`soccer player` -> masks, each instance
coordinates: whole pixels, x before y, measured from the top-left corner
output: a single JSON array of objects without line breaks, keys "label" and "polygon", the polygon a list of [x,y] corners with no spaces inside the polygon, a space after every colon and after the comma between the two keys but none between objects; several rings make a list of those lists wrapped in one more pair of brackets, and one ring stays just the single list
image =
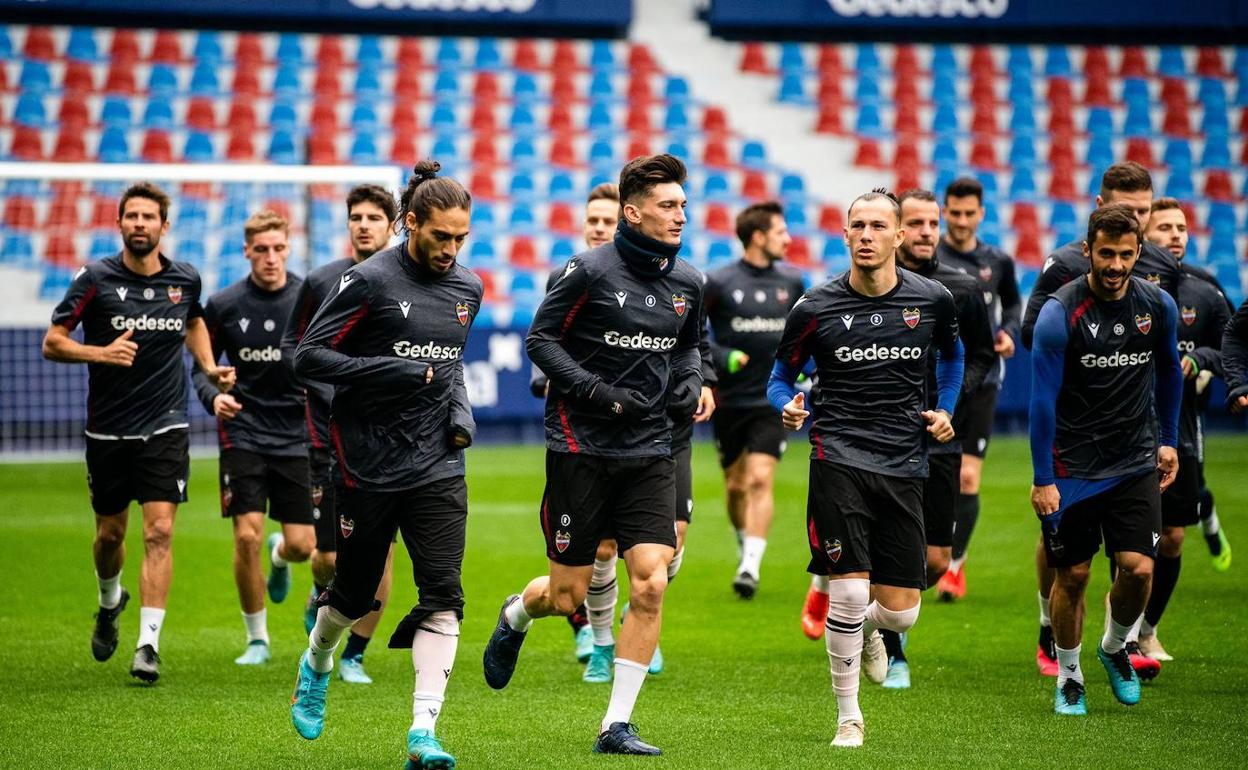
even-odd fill
[{"label": "soccer player", "polygon": [[598,544],[606,537],[614,538],[629,570],[631,605],[617,644],[611,699],[593,750],[600,753],[656,755],[661,750],[642,741],[629,720],[659,637],[661,605],[677,543],[675,521],[675,463],[671,457],[672,419],[688,419],[695,413],[701,390],[699,342],[702,276],[677,256],[685,223],[684,165],[678,158],[664,154],[633,159],[620,171],[621,219],[614,241],[572,259],[539,307],[526,344],[530,359],[550,377],[551,394],[546,403],[547,481],[540,514],[550,563],[549,574],[532,580],[521,595],[507,596],[483,657],[486,684],[499,690],[511,680],[523,641],[534,618],[570,614],[586,597]]},{"label": "soccer player", "polygon": [[[902,267],[942,284],[954,298],[958,321],[959,336],[964,349],[964,373],[959,401],[953,416],[954,435],[963,436],[974,404],[971,399],[981,388],[985,377],[996,361],[993,325],[975,278],[942,262],[937,250],[940,228],[940,206],[934,194],[926,190],[907,190],[899,196],[902,228],[905,238],[897,250],[897,261]],[[926,587],[936,585],[950,567],[951,553],[955,539],[955,525],[963,441],[929,444],[929,473],[923,487],[924,533],[927,545]],[[907,689],[910,685],[910,673],[901,635],[887,629],[880,630],[889,659],[888,673],[883,686],[892,689]],[[935,359],[929,359],[927,407],[938,409]]]},{"label": "soccer player", "polygon": [[1126,647],[1128,633],[1146,604],[1162,522],[1160,493],[1171,485],[1179,468],[1176,450],[1182,383],[1176,336],[1177,313],[1173,299],[1151,283],[1131,276],[1143,242],[1139,220],[1130,205],[1113,204],[1097,208],[1090,216],[1085,251],[1091,267],[1085,278],[1070,282],[1048,298],[1035,324],[1029,428],[1033,469],[1032,506],[1040,521],[1048,563],[1057,571],[1050,607],[1058,666],[1054,711],[1060,715],[1086,715],[1086,693],[1079,659],[1085,609],[1084,600],[1092,559],[1103,541],[1117,568],[1110,596],[1110,616],[1097,652],[1118,702],[1131,706],[1140,700],[1140,681]]},{"label": "soccer player", "polygon": [[[1168,249],[1183,265],[1183,278],[1179,285],[1177,337],[1184,379],[1179,426],[1179,470],[1175,481],[1161,497],[1163,528],[1154,567],[1152,587],[1145,610],[1129,638],[1128,650],[1138,639],[1138,652],[1161,662],[1174,660],[1157,639],[1156,629],[1179,579],[1185,527],[1201,522],[1202,499],[1207,492],[1204,488],[1203,408],[1208,400],[1206,388],[1213,375],[1221,373],[1221,354],[1222,334],[1230,318],[1229,304],[1212,283],[1190,276],[1184,259],[1187,243],[1186,215],[1175,198],[1160,198],[1153,202],[1146,238],[1151,242]],[[1222,549],[1224,538],[1215,516],[1213,541],[1229,557],[1229,545]]]},{"label": "soccer player", "polygon": [[785,434],[766,398],[767,379],[788,311],[806,289],[800,272],[780,265],[791,242],[781,205],[766,201],[744,208],[736,218],[736,233],[743,247],[742,259],[707,274],[706,311],[713,336],[712,353],[717,373],[719,408],[713,422],[720,462],[724,472],[728,513],[740,545],[740,558],[732,585],[739,598],[751,599],[758,589],[761,566],[774,513],[774,471],[785,447]]},{"label": "soccer player", "polygon": [[[387,246],[397,217],[397,206],[391,193],[376,185],[367,184],[354,187],[346,196],[347,224],[352,254],[312,270],[301,285],[282,343],[283,360],[293,369],[296,349],[314,316],[328,296],[337,289],[342,275],[351,267],[362,262]],[[317,600],[327,589],[335,573],[337,521],[333,472],[334,452],[329,430],[333,385],[305,380],[308,434],[311,445],[309,456],[311,470],[313,513],[316,542],[311,558],[314,585],[305,610],[305,629],[309,634],[316,620]],[[369,684],[372,680],[364,669],[364,653],[377,627],[389,596],[392,580],[393,545],[377,593],[378,609],[370,612],[353,626],[344,645],[338,672],[339,679],[350,683]]]},{"label": "soccer player", "polygon": [[[941,284],[896,266],[896,249],[904,239],[897,200],[880,189],[858,197],[850,206],[845,235],[851,258],[850,270],[800,297],[789,314],[768,386],[769,399],[788,430],[798,430],[813,412],[807,518],[811,573],[829,575],[829,608],[826,623],[826,642],[839,717],[833,747],[860,747],[864,741],[864,719],[857,700],[861,666],[875,683],[884,681],[888,664],[878,628],[905,633],[917,620],[926,567],[922,502],[924,476],[928,474],[927,437],[945,444],[955,437],[951,419],[961,387],[963,360],[954,299]],[[808,412],[803,394],[793,391],[797,375],[813,356],[819,383]],[[926,408],[927,361],[934,347],[937,357],[938,409]]]},{"label": "soccer player", "polygon": [[287,272],[289,223],[274,211],[265,210],[252,215],[244,225],[244,254],[250,264],[250,275],[212,296],[205,304],[205,319],[217,359],[223,352],[237,373],[236,387],[222,394],[197,367],[192,376],[202,405],[218,419],[220,500],[222,516],[233,519],[234,569],[247,639],[245,651],[234,662],[240,665],[260,665],[271,659],[260,552],[264,543],[265,510],[283,529],[269,537],[266,546],[269,564],[268,593],[274,604],[284,600],[290,585],[290,563],[307,561],[314,543],[311,493],[304,414],[305,398],[289,367],[282,363],[280,341],[302,279]]},{"label": "soccer player", "polygon": [[964,564],[968,545],[979,517],[980,507],[979,493],[984,459],[990,440],[998,395],[1005,376],[1005,361],[1013,356],[1019,331],[1021,303],[1013,259],[1003,251],[979,240],[977,233],[984,216],[983,186],[973,178],[964,177],[955,180],[945,190],[944,205],[945,233],[936,247],[941,264],[966,272],[978,282],[994,328],[996,360],[981,385],[968,397],[966,422],[957,430],[962,449],[962,456],[950,568],[940,579],[936,587],[938,597],[949,601],[966,596],[966,579]]},{"label": "soccer player", "polygon": [[[1089,270],[1082,241],[1074,241],[1059,248],[1046,259],[1027,305],[1020,331],[1022,343],[1030,349],[1034,327],[1040,310],[1049,296],[1067,283],[1084,276]],[[1096,198],[1097,207],[1113,203],[1126,205],[1134,212],[1142,231],[1147,228],[1153,197],[1152,181],[1147,169],[1134,161],[1112,164],[1102,175],[1100,194]],[[1043,542],[1038,542],[1036,553],[1040,623],[1036,662],[1042,674],[1053,677],[1058,674],[1050,616],[1050,598],[1055,573],[1048,565]],[[1133,267],[1135,276],[1158,285],[1173,298],[1177,296],[1177,289],[1181,276],[1178,260],[1168,250],[1144,241]]]},{"label": "soccer player", "polygon": [[1229,410],[1234,414],[1241,414],[1248,406],[1248,301],[1245,301],[1238,309],[1225,330],[1222,342],[1222,359],[1224,374],[1228,390],[1226,402]]},{"label": "soccer player", "polygon": [[315,740],[323,729],[326,696],[335,648],[352,624],[376,607],[375,597],[396,531],[400,532],[411,558],[420,600],[391,635],[391,648],[410,648],[415,671],[413,721],[407,737],[408,768],[454,767],[454,760],[434,735],[454,661],[464,603],[461,578],[467,508],[463,453],[475,430],[464,387],[462,354],[472,321],[481,306],[482,281],[456,261],[469,230],[471,197],[456,180],[437,176],[437,161],[418,161],[401,199],[405,240],[348,269],[307,330],[296,352],[296,370],[302,378],[335,385],[330,433],[336,452],[338,534],[336,571],[300,662],[290,714],[300,736]]},{"label": "soccer player", "polygon": [[[159,642],[172,572],[171,542],[177,505],[185,500],[189,470],[186,372],[181,358],[184,345],[212,383],[223,392],[234,385],[234,370],[216,365],[200,303],[201,279],[191,264],[172,261],[158,251],[161,238],[168,232],[169,197],[156,185],[143,181],[127,188],[120,198],[117,224],[124,244],[119,254],[81,267],[54,313],[42,345],[43,356],[51,361],[88,364],[88,418],[85,430],[87,477],[95,519],[94,558],[100,604],[90,645],[96,661],[108,661],[118,645],[119,617],[130,597],[120,583],[130,502],[137,501],[142,508],[144,553],[140,582],[140,633],[130,675],[150,684],[159,679]],[[70,336],[80,323],[84,330],[81,344]]]}]

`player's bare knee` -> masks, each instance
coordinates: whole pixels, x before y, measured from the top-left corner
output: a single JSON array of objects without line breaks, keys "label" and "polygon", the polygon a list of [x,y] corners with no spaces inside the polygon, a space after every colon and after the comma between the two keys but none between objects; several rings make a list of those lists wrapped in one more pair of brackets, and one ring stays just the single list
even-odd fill
[{"label": "player's bare knee", "polygon": [[103,520],[97,527],[95,542],[102,548],[109,551],[115,550],[120,548],[124,545],[125,535],[125,526],[108,520]]},{"label": "player's bare knee", "polygon": [[174,523],[172,519],[159,519],[144,524],[144,545],[148,552],[167,550],[171,547]]},{"label": "player's bare knee", "polygon": [[1090,578],[1091,566],[1089,562],[1056,569],[1055,587],[1067,593],[1081,593],[1085,590]]},{"label": "player's bare knee", "polygon": [[550,597],[550,601],[554,614],[562,616],[571,616],[584,600],[584,593],[578,594],[569,589],[568,590],[552,591]]},{"label": "player's bare knee", "polygon": [[284,538],[285,560],[291,562],[300,562],[307,561],[313,552],[315,543],[314,535],[310,533],[294,533]]},{"label": "player's bare knee", "polygon": [[1151,579],[1153,572],[1153,559],[1141,554],[1122,554],[1118,562],[1118,578],[1129,582],[1147,584]]},{"label": "player's bare knee", "polygon": [[248,526],[240,526],[235,529],[234,536],[236,551],[245,554],[249,554],[259,550],[263,541],[263,532],[261,529]]},{"label": "player's bare knee", "polygon": [[666,571],[657,571],[645,577],[640,576],[630,580],[630,608],[657,612],[661,606],[668,581]]},{"label": "player's bare knee", "polygon": [[1181,555],[1182,547],[1185,537],[1185,529],[1181,527],[1173,527],[1164,529],[1158,548],[1159,555],[1169,558],[1176,558]]},{"label": "player's bare knee", "polygon": [[618,556],[617,546],[614,540],[603,540],[598,545],[595,556],[596,560],[605,562],[613,560]]}]

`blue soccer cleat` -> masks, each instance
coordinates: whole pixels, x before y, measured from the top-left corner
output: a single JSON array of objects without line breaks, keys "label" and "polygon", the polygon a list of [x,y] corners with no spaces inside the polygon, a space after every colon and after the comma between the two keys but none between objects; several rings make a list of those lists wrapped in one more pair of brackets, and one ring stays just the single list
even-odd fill
[{"label": "blue soccer cleat", "polygon": [[1073,679],[1067,679],[1062,685],[1056,689],[1055,700],[1055,714],[1065,716],[1085,716],[1087,712],[1085,688],[1083,683]]},{"label": "blue soccer cleat", "polygon": [[292,722],[300,736],[309,740],[317,739],[323,730],[327,691],[330,678],[329,672],[319,673],[313,670],[308,661],[308,652],[305,651],[300,660],[294,691],[291,700],[291,714]]},{"label": "blue soccer cleat", "polygon": [[408,758],[404,766],[405,770],[452,770],[456,765],[454,757],[444,750],[432,731],[425,729],[411,729],[408,734],[407,746]]},{"label": "blue soccer cleat", "polygon": [[243,654],[236,658],[234,662],[238,665],[262,665],[270,661],[271,656],[269,644],[263,640],[257,639],[249,642]]},{"label": "blue soccer cleat", "polygon": [[521,647],[528,633],[512,629],[506,619],[505,610],[513,601],[521,601],[520,595],[514,594],[506,599],[501,607],[496,627],[483,652],[483,666],[486,683],[493,689],[502,689],[506,687],[514,673]]},{"label": "blue soccer cleat", "polygon": [[884,688],[893,689],[909,689],[911,685],[910,677],[910,673],[907,660],[893,660],[889,663],[886,676],[882,685]]},{"label": "blue soccer cleat", "polygon": [[288,594],[291,582],[291,571],[289,565],[278,567],[272,564],[271,555],[274,548],[282,536],[278,533],[273,533],[268,538],[266,544],[270,558],[270,570],[267,582],[268,595],[274,603],[280,603],[284,601]]},{"label": "blue soccer cleat", "polygon": [[1112,691],[1119,702],[1125,705],[1136,705],[1140,699],[1140,681],[1125,647],[1112,655],[1104,651],[1098,643],[1097,650],[1097,656],[1106,670],[1108,675]]},{"label": "blue soccer cleat", "polygon": [[310,634],[316,622],[319,609],[316,602],[318,595],[314,586],[312,589],[303,614],[305,629],[305,633]]},{"label": "blue soccer cleat", "polygon": [[594,645],[592,653],[583,675],[583,681],[590,683],[608,683],[612,681],[615,644],[610,645]]},{"label": "blue soccer cleat", "polygon": [[664,665],[664,659],[660,647],[656,644],[655,650],[648,668],[648,675],[658,675],[662,673]]},{"label": "blue soccer cleat", "polygon": [[593,650],[593,633],[592,629],[588,624],[580,628],[575,634],[576,658],[579,663],[584,663],[589,660]]},{"label": "blue soccer cleat", "polygon": [[363,654],[351,657],[343,657],[338,668],[338,675],[341,680],[348,683],[359,684],[372,684],[373,681],[366,672],[363,665]]}]

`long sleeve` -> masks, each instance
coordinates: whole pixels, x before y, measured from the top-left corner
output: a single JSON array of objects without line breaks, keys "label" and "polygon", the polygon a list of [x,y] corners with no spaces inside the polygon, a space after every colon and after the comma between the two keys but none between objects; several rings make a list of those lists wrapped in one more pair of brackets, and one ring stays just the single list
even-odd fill
[{"label": "long sleeve", "polygon": [[795,383],[798,372],[784,362],[776,361],[768,381],[767,393],[769,401],[777,412],[783,412],[784,406],[790,402],[796,395]]},{"label": "long sleeve", "polygon": [[1022,307],[1020,291],[1017,283],[1014,260],[1010,259],[1003,259],[1001,263],[1002,274],[998,287],[998,294],[1001,304],[1001,328],[1017,341],[1020,335],[1020,327]]},{"label": "long sleeve", "polygon": [[1040,273],[1027,304],[1021,327],[1022,344],[1030,349],[1033,343],[1034,328],[1040,313],[1048,297],[1075,277],[1055,256],[1046,261],[1049,266]]},{"label": "long sleeve", "polygon": [[1055,483],[1052,452],[1056,434],[1056,406],[1064,375],[1065,355],[1068,339],[1063,308],[1059,302],[1047,302],[1039,313],[1034,326],[1035,333],[1032,354],[1032,390],[1029,408],[1029,428],[1034,486],[1045,486]]},{"label": "long sleeve", "polygon": [[[713,338],[708,338],[707,343],[712,363],[717,372],[728,372],[729,358],[734,349],[721,344]],[[709,316],[713,311],[721,295],[721,289],[714,279],[708,275],[704,290],[703,304],[705,308],[705,315]]]},{"label": "long sleeve", "polygon": [[[198,399],[205,410],[210,415],[215,415],[213,403],[217,395],[221,393],[217,386],[210,381],[197,362],[193,362],[192,371],[192,382]],[[219,361],[223,351],[220,335],[219,322],[214,304],[211,299],[204,305],[204,318],[211,342],[213,361]]]},{"label": "long sleeve", "polygon": [[313,302],[314,297],[311,286],[312,281],[308,279],[301,283],[280,343],[280,348],[283,362],[295,374],[295,362],[298,345],[307,330],[312,319],[318,309]]},{"label": "long sleeve", "polygon": [[958,326],[965,357],[961,393],[966,396],[978,389],[995,362],[994,337],[992,326],[987,307],[979,291],[972,291],[965,293],[958,309]]},{"label": "long sleeve", "polygon": [[962,391],[965,356],[961,340],[955,337],[952,346],[940,347],[936,349],[936,376],[938,395],[937,407],[952,415],[955,409]]},{"label": "long sleeve", "polygon": [[562,276],[552,287],[538,307],[526,341],[526,349],[532,362],[548,377],[552,387],[578,398],[587,398],[601,379],[578,364],[561,344],[567,332],[572,328],[588,299],[588,277],[579,260],[575,258],[569,262]]},{"label": "long sleeve", "polygon": [[1226,328],[1222,342],[1222,364],[1228,391],[1227,399],[1228,404],[1243,395],[1248,395],[1248,299],[1238,309]]},{"label": "long sleeve", "polygon": [[456,362],[452,387],[449,415],[449,422],[452,429],[464,432],[469,436],[470,440],[475,440],[476,430],[476,424],[466,390],[463,361],[461,360]]},{"label": "long sleeve", "polygon": [[1219,301],[1210,303],[1213,316],[1205,328],[1197,348],[1189,354],[1194,359],[1201,370],[1207,370],[1220,377],[1224,376],[1221,350],[1223,333],[1231,318],[1229,306],[1223,295],[1219,294]]},{"label": "long sleeve", "polygon": [[1157,345],[1155,366],[1157,410],[1159,426],[1159,444],[1177,448],[1179,435],[1179,420],[1183,390],[1183,377],[1177,347],[1177,307],[1170,295],[1162,292],[1164,314],[1160,337]]}]

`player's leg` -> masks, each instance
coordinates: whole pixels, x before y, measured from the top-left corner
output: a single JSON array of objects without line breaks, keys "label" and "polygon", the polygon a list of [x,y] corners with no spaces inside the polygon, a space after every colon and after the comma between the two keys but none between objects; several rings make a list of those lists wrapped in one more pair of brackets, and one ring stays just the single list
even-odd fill
[{"label": "player's leg", "polygon": [[1199,460],[1194,457],[1180,457],[1179,473],[1175,480],[1161,497],[1163,527],[1154,566],[1154,575],[1148,602],[1145,609],[1138,638],[1138,647],[1141,654],[1161,662],[1172,660],[1158,639],[1157,628],[1178,582],[1181,566],[1182,550],[1186,527],[1197,524],[1200,520],[1202,477]]},{"label": "player's leg", "polygon": [[246,646],[242,655],[235,659],[235,663],[241,665],[256,665],[266,663],[270,657],[270,641],[267,629],[267,617],[264,600],[265,589],[261,553],[264,540],[265,519],[262,511],[252,510],[237,513],[232,516],[233,537],[234,541],[233,568],[246,635]]},{"label": "player's leg", "polygon": [[1213,494],[1204,483],[1203,466],[1202,462],[1201,467],[1201,484],[1200,521],[1203,535],[1207,544],[1215,571],[1222,572],[1229,570],[1231,563],[1231,546],[1218,518]]},{"label": "player's leg", "polygon": [[597,548],[591,577],[584,601],[584,605],[593,639],[591,654],[582,677],[584,682],[597,683],[610,682],[616,643],[613,630],[615,610],[618,599],[617,565],[618,555],[615,539],[601,540]]},{"label": "player's leg", "polygon": [[872,474],[865,477],[870,495],[868,505],[874,516],[870,531],[872,599],[865,614],[863,667],[869,678],[892,689],[906,689],[910,683],[910,669],[903,649],[906,634],[917,620],[920,606],[920,592],[928,585],[932,552],[948,548],[952,535],[954,502],[956,498],[958,454],[937,455],[929,457],[929,475],[927,479],[898,479]]},{"label": "player's leg", "polygon": [[364,668],[364,654],[375,633],[388,602],[393,582],[393,567],[394,545],[392,544],[386,559],[385,569],[376,593],[376,607],[353,625],[344,644],[337,676],[344,682],[358,684],[371,684],[372,680]]},{"label": "player's leg", "polygon": [[98,608],[91,642],[93,657],[102,662],[110,659],[118,644],[119,632],[119,617],[128,602],[129,595],[121,585],[121,574],[125,552],[124,543],[128,520],[128,506],[123,506],[120,511],[109,515],[95,514],[95,535],[93,541],[93,557],[98,589]]},{"label": "player's leg", "polygon": [[744,476],[744,460],[745,448],[742,439],[739,422],[739,413],[729,409],[719,409],[712,415],[712,423],[717,451],[725,480],[725,492],[727,512],[737,540],[739,551],[742,546],[745,533],[748,492]]},{"label": "player's leg", "polygon": [[1049,611],[1055,654],[1058,666],[1054,705],[1055,714],[1077,716],[1087,714],[1085,684],[1080,660],[1082,635],[1086,611],[1086,591],[1090,576],[1092,558],[1100,551],[1102,509],[1107,499],[1102,495],[1070,505],[1063,513],[1055,529],[1048,521],[1041,525],[1044,566],[1052,566],[1053,581],[1050,588]]},{"label": "player's leg", "polygon": [[777,460],[775,456],[759,452],[749,451],[745,454],[745,480],[748,497],[746,528],[742,549],[742,555],[733,587],[742,598],[751,599],[757,589],[761,571],[761,563],[766,549],[767,539],[774,515],[774,476]]},{"label": "player's leg", "polygon": [[308,561],[315,544],[314,520],[311,499],[311,481],[309,461],[306,454],[291,457],[258,456],[264,470],[264,483],[270,500],[270,515],[282,525],[281,530],[269,536],[266,542],[269,570],[267,585],[269,597],[274,603],[281,603],[287,596],[291,582],[290,564]]},{"label": "player's leg", "polygon": [[310,495],[312,506],[316,541],[314,550],[309,559],[313,580],[313,587],[306,603],[304,615],[305,631],[309,633],[316,619],[317,598],[326,591],[334,576],[336,556],[336,531],[338,527],[335,512],[333,480],[331,476],[331,460],[327,449],[313,448],[309,454],[311,482]]},{"label": "player's leg", "polygon": [[1045,676],[1058,676],[1058,669],[1054,637],[1051,619],[1051,599],[1056,572],[1049,564],[1043,538],[1037,541],[1035,563],[1038,587],[1039,623],[1039,633],[1036,656],[1036,663],[1041,674]]},{"label": "player's leg", "polygon": [[803,633],[811,640],[816,640],[822,637],[824,633],[824,626],[828,609],[829,578],[825,575],[816,574],[811,576],[811,581],[801,613],[801,625]]},{"label": "player's leg", "polygon": [[132,676],[149,683],[156,681],[159,675],[159,639],[166,613],[167,600],[173,571],[172,540],[177,504],[172,502],[150,501],[142,504],[144,553],[140,579],[140,632],[131,672]]}]

